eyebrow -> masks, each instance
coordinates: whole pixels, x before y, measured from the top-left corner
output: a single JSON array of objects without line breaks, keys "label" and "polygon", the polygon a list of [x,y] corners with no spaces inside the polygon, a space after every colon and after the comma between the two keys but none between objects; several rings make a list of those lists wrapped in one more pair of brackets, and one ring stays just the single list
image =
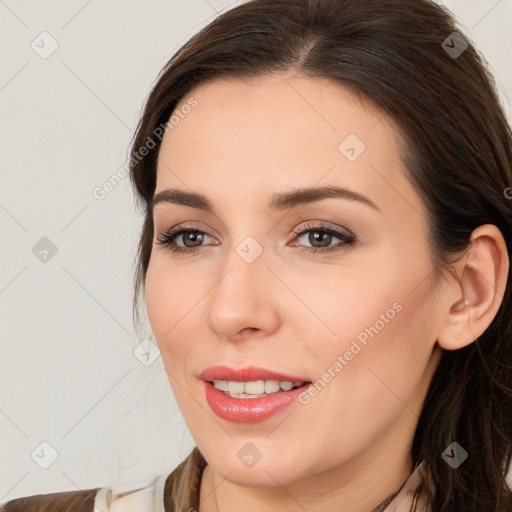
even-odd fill
[{"label": "eyebrow", "polygon": [[[382,212],[375,203],[367,197],[354,191],[344,188],[336,186],[324,186],[326,187],[308,188],[302,188],[280,193],[273,193],[268,203],[268,208],[272,210],[286,210],[309,204],[321,200],[333,198],[340,198],[360,202],[380,212]],[[215,215],[215,211],[211,203],[206,197],[201,194],[177,189],[166,189],[155,194],[151,202],[151,212],[157,204],[164,203],[176,204],[195,208]]]}]

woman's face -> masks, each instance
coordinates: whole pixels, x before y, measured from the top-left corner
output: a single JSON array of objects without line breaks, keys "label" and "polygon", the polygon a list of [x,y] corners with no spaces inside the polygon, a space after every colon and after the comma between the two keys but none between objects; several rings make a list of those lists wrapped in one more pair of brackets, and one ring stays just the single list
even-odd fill
[{"label": "woman's face", "polygon": [[[176,237],[171,245],[193,252],[173,252],[166,246],[154,243],[146,277],[145,292],[149,318],[175,397],[192,435],[212,469],[238,484],[281,486],[337,467],[352,471],[377,465],[389,472],[405,463],[427,389],[441,353],[435,339],[440,320],[435,301],[436,289],[427,239],[426,210],[408,180],[399,155],[397,134],[388,118],[369,106],[363,107],[346,89],[327,80],[273,76],[243,84],[232,80],[218,80],[196,88],[178,105],[158,155],[156,195],[169,188],[205,196],[213,211],[181,203],[170,194],[154,206],[155,242],[174,227],[191,230]],[[254,367],[310,381],[302,389],[259,398],[229,398],[204,380],[227,380],[225,375],[214,372],[204,377],[203,370],[220,365],[235,369]],[[287,195],[300,189],[318,190],[336,186],[351,192],[327,197],[307,192],[287,201]],[[228,379],[233,381],[282,380],[254,373]],[[257,384],[245,393],[261,392]]]}]

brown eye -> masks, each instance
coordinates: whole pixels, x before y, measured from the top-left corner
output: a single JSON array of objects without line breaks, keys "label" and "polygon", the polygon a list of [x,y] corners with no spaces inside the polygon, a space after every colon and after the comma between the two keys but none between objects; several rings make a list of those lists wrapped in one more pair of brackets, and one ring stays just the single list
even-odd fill
[{"label": "brown eye", "polygon": [[313,231],[312,229],[309,233],[308,240],[314,247],[324,247],[329,246],[332,239],[333,235],[329,234],[324,231],[319,230]]},{"label": "brown eye", "polygon": [[[310,246],[300,244],[302,252],[329,252],[344,248],[355,244],[356,238],[354,234],[350,232],[345,233],[330,227],[320,226],[306,226],[306,229],[294,233],[300,238],[308,234],[306,241],[312,245]],[[331,245],[333,238],[337,238],[342,241],[336,245]]]},{"label": "brown eye", "polygon": [[[347,233],[335,229],[330,227],[320,226],[306,226],[306,229],[294,233],[299,238],[308,235],[306,240],[311,246],[299,244],[301,251],[308,252],[329,252],[343,249],[355,244],[356,240],[355,235],[347,230]],[[175,253],[191,254],[197,252],[202,247],[208,244],[203,244],[205,237],[213,238],[202,230],[187,228],[174,228],[161,236],[156,243]],[[342,241],[337,244],[332,246],[332,241],[337,238]],[[176,240],[181,240],[183,244],[177,244]]]},{"label": "brown eye", "polygon": [[[200,245],[203,239],[204,235],[204,233],[197,231],[184,231],[178,236],[181,236],[184,243],[186,247],[194,247]],[[191,245],[187,245],[190,241]]]},{"label": "brown eye", "polygon": [[[166,233],[157,240],[157,244],[173,252],[184,253],[190,253],[195,252],[200,249],[205,236],[209,237],[210,236],[203,231],[195,229],[190,229],[181,228],[177,229],[174,229]],[[181,238],[183,245],[177,245],[175,241]]]}]

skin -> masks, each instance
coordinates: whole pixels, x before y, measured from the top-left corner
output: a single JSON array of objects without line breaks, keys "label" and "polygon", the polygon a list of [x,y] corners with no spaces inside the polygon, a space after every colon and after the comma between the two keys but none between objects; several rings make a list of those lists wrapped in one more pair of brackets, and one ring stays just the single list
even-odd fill
[{"label": "skin", "polygon": [[[206,233],[198,251],[189,255],[175,254],[155,243],[145,282],[147,313],[173,391],[188,428],[209,464],[202,478],[200,512],[245,510],[368,512],[403,484],[413,470],[410,446],[428,388],[443,349],[454,350],[474,341],[492,321],[501,303],[509,264],[503,237],[493,225],[480,226],[473,234],[471,250],[462,255],[451,274],[440,280],[432,273],[425,206],[408,180],[399,153],[400,134],[391,121],[369,104],[361,103],[338,83],[295,75],[274,75],[243,83],[232,79],[216,80],[193,90],[176,108],[195,97],[198,105],[164,136],[158,162],[156,192],[173,187],[201,193],[213,203],[216,215],[183,205],[160,203],[154,209],[155,239],[174,226],[192,227]],[[244,425],[218,418],[208,406],[198,374],[205,368],[222,363],[236,368],[251,365],[318,380],[365,328],[372,326],[397,302],[403,308],[306,404],[295,403],[263,422]],[[272,194],[300,187],[338,185],[368,196],[381,211],[354,200],[331,198],[285,211],[270,211],[266,205]],[[316,229],[298,237],[292,230],[319,224],[354,232],[357,242],[333,252],[304,253],[299,247],[333,247],[343,243],[335,236],[321,243],[312,238]],[[337,147],[350,134],[356,134],[367,148],[355,161],[349,161]],[[241,258],[235,248],[249,235],[264,249],[252,264]],[[250,440],[262,454],[253,467],[243,465],[236,454]],[[186,235],[174,241],[180,247],[195,246]]]}]

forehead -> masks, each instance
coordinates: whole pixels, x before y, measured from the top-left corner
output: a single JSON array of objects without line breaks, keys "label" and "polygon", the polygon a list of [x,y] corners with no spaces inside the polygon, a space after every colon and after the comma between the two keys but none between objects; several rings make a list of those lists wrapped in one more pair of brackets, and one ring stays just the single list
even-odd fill
[{"label": "forehead", "polygon": [[[361,100],[341,85],[330,80],[300,76],[281,75],[262,77],[245,81],[224,78],[208,82],[193,89],[176,107],[174,119],[163,139],[157,166],[157,191],[169,187],[184,186],[199,192],[205,192],[213,187],[227,200],[236,192],[237,197],[248,196],[258,190],[286,190],[293,186],[310,187],[314,185],[334,184],[362,191],[371,191],[373,196],[385,202],[394,200],[391,196],[402,193],[409,195],[411,191],[404,174],[404,167],[400,157],[401,136],[394,123],[369,102]],[[186,109],[187,104],[195,106]]]}]

